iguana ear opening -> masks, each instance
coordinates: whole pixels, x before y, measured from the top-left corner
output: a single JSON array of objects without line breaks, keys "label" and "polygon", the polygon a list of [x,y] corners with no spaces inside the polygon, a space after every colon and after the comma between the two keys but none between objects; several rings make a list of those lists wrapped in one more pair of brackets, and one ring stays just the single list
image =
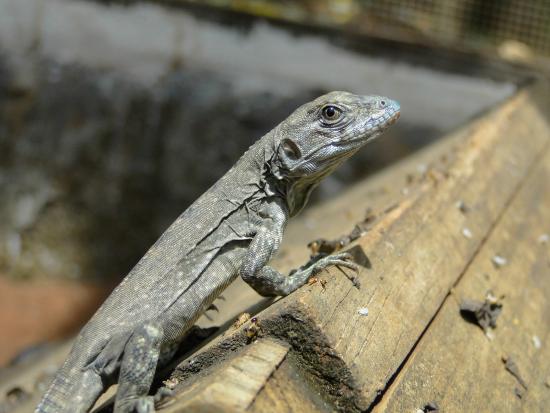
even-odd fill
[{"label": "iguana ear opening", "polygon": [[301,153],[300,149],[295,142],[290,139],[286,138],[282,141],[281,146],[281,148],[284,153],[290,160],[294,161],[300,158],[301,157]]},{"label": "iguana ear opening", "polygon": [[290,171],[295,163],[301,159],[302,155],[300,148],[291,138],[283,138],[276,149],[275,156],[271,163],[270,169],[273,175],[278,179],[284,179],[284,172]]}]

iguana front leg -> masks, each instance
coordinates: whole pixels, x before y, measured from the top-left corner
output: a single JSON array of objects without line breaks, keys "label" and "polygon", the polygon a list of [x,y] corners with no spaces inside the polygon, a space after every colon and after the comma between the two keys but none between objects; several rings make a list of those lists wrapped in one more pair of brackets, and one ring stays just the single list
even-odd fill
[{"label": "iguana front leg", "polygon": [[279,248],[287,218],[284,207],[275,201],[268,209],[268,216],[264,218],[251,243],[240,268],[240,277],[262,296],[286,296],[306,283],[311,276],[331,265],[340,265],[358,272],[358,266],[351,261],[351,255],[345,252],[324,257],[306,267],[293,272],[289,276],[285,276],[267,264]]}]

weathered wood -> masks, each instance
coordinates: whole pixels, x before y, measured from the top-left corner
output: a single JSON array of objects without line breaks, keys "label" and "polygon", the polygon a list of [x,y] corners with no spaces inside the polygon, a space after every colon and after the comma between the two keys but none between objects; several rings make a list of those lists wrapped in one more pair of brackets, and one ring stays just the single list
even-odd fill
[{"label": "weathered wood", "polygon": [[[503,209],[521,184],[529,168],[547,142],[547,124],[531,101],[532,96],[523,91],[501,108],[473,125],[470,136],[456,154],[457,159],[447,172],[449,177],[439,179],[437,183],[423,183],[417,192],[388,214],[381,223],[359,242],[370,260],[373,269],[363,271],[360,278],[364,287],[360,290],[355,289],[334,269],[330,271],[330,285],[328,294],[308,294],[305,290],[288,299],[303,309],[321,332],[326,336],[328,342],[350,370],[358,396],[354,404],[361,409],[368,408],[385,387],[433,316],[448,292],[477,252],[479,246],[498,219]],[[472,209],[467,221],[456,205],[461,200]],[[369,317],[358,315],[358,309],[362,307],[369,307]],[[468,225],[473,233],[470,239],[463,235],[463,230]],[[281,303],[279,309],[283,313],[286,307]]]},{"label": "weathered wood", "polygon": [[[548,124],[536,105],[545,100],[545,92],[528,89],[520,92],[500,107],[458,132],[468,137],[455,143],[454,153],[449,153],[450,164],[430,171],[410,189],[397,206],[382,216],[371,230],[357,242],[369,258],[371,268],[363,270],[359,276],[363,288],[358,291],[336,267],[320,276],[328,281],[325,291],[318,285],[310,286],[278,302],[260,315],[266,333],[287,341],[302,359],[300,363],[318,379],[316,385],[324,385],[328,399],[339,403],[340,410],[351,411],[367,409],[373,406],[430,322],[448,293],[477,254],[481,245],[493,229],[507,205],[524,182],[531,165],[539,158],[548,141]],[[207,367],[209,356],[213,360],[224,355],[218,346],[221,342],[237,344],[242,341],[237,333],[215,342],[198,356]],[[331,212],[327,207],[321,217],[324,229],[337,225],[342,232],[342,222],[331,224]],[[461,202],[469,208],[467,219],[459,206]],[[369,316],[360,315],[358,309],[369,308]],[[364,210],[367,196],[356,203]],[[401,181],[393,181],[393,186],[402,189]],[[345,210],[336,208],[334,214],[345,214]],[[180,368],[185,372],[185,362]]]},{"label": "weathered wood", "polygon": [[284,358],[288,351],[288,346],[274,341],[261,339],[245,348],[237,355],[217,368],[215,375],[207,375],[200,378],[190,386],[186,385],[183,389],[164,411],[167,413],[192,412],[241,412],[249,407],[264,384]]},{"label": "weathered wood", "polygon": [[[550,378],[550,310],[549,245],[541,235],[550,233],[550,151],[540,160],[486,240],[451,295],[445,301],[443,306],[381,402],[374,412],[412,412],[434,400],[443,412],[463,411],[470,412],[543,412],[550,407],[550,390],[544,382]],[[483,299],[488,290],[502,299],[503,308],[492,340],[487,338],[480,328],[463,320],[459,311],[459,302],[466,298]],[[521,382],[505,369],[503,358],[511,358],[515,363],[522,379],[529,389],[524,388]],[[508,262],[501,267],[494,266],[491,259],[497,254]],[[467,223],[470,219],[469,213],[463,218]]]},{"label": "weathered wood", "polygon": [[289,360],[285,360],[273,374],[255,399],[253,405],[246,412],[257,413],[289,413],[293,412],[308,413],[327,413],[333,411],[333,407],[326,403],[316,389],[312,388],[307,381],[307,378],[297,370],[294,361]]}]

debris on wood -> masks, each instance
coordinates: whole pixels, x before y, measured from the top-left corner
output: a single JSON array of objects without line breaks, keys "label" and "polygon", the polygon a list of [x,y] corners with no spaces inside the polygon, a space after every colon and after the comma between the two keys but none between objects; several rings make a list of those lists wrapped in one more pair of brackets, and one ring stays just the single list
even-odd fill
[{"label": "debris on wood", "polygon": [[515,387],[514,390],[515,395],[519,398],[517,399],[522,399],[524,395],[524,390],[521,389],[517,387]]},{"label": "debris on wood", "polygon": [[508,263],[507,259],[499,255],[496,255],[492,257],[492,261],[495,267],[498,268],[502,267]]},{"label": "debris on wood", "polygon": [[416,166],[416,170],[419,174],[424,175],[428,172],[428,165],[426,164],[419,164]]},{"label": "debris on wood", "polygon": [[175,388],[179,383],[179,379],[176,377],[172,377],[162,382],[165,387],[171,390],[175,389]]},{"label": "debris on wood", "polygon": [[466,320],[474,323],[481,327],[486,334],[493,328],[496,328],[496,321],[502,310],[502,303],[489,292],[483,302],[469,299],[464,299],[460,305],[460,312]]},{"label": "debris on wood", "polygon": [[383,211],[383,215],[385,215],[389,213],[397,208],[398,208],[399,204],[398,203],[394,203],[388,207]]},{"label": "debris on wood", "polygon": [[464,201],[460,200],[455,204],[456,206],[456,207],[461,213],[466,214],[469,212],[469,208],[465,203]]},{"label": "debris on wood", "polygon": [[519,369],[512,357],[507,356],[503,356],[502,359],[503,364],[504,362],[505,368],[511,375],[515,377],[519,384],[526,390],[528,389],[526,382],[523,379],[519,371]]},{"label": "debris on wood", "polygon": [[243,325],[249,320],[251,319],[251,315],[250,314],[245,312],[240,315],[239,316],[235,321],[233,325],[233,328],[236,329],[240,328]]},{"label": "debris on wood", "polygon": [[435,168],[430,168],[427,173],[426,176],[433,182],[434,186],[436,186],[442,181],[448,178],[448,173]]},{"label": "debris on wood", "polygon": [[321,287],[323,292],[326,291],[326,286],[328,282],[329,281],[313,276],[315,277],[311,277],[308,281],[308,285],[311,286],[315,284],[320,284]]},{"label": "debris on wood", "polygon": [[540,235],[538,238],[538,242],[541,244],[546,244],[550,242],[550,234],[545,233],[545,234]]},{"label": "debris on wood", "polygon": [[308,280],[307,284],[310,285],[310,286],[315,284],[319,282],[319,278],[317,277],[312,277]]},{"label": "debris on wood", "polygon": [[462,229],[462,233],[465,238],[471,239],[473,236],[473,235],[470,229],[465,227],[465,228]]},{"label": "debris on wood", "polygon": [[358,313],[363,316],[367,316],[369,313],[369,311],[367,307],[363,307],[358,310]]},{"label": "debris on wood", "polygon": [[254,317],[250,319],[250,325],[245,328],[245,331],[247,339],[247,343],[249,344],[256,340],[260,335],[262,329],[260,325],[259,321],[257,317]]},{"label": "debris on wood", "polygon": [[311,251],[311,258],[313,259],[321,256],[325,256],[341,250],[352,242],[359,238],[369,231],[373,223],[377,220],[377,215],[373,214],[371,209],[369,207],[365,214],[365,218],[361,221],[357,223],[351,231],[351,232],[339,238],[333,240],[319,239],[313,241],[308,244],[308,247]]},{"label": "debris on wood", "polygon": [[542,347],[542,343],[540,338],[536,335],[535,334],[532,338],[532,340],[533,344],[536,349],[540,349]]},{"label": "debris on wood", "polygon": [[499,298],[496,297],[491,290],[488,290],[486,294],[486,300],[492,303],[496,303],[500,301],[498,300],[502,300],[506,297],[503,295]]},{"label": "debris on wood", "polygon": [[437,403],[433,401],[426,404],[420,409],[418,409],[416,413],[422,413],[435,412],[439,412],[439,407]]}]

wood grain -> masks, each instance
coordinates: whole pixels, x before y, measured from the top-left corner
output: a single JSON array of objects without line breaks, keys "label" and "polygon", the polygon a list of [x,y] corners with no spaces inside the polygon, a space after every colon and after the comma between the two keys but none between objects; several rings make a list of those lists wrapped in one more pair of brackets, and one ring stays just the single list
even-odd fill
[{"label": "wood grain", "polygon": [[[464,411],[489,412],[542,412],[550,406],[550,389],[544,384],[550,375],[550,244],[540,241],[542,234],[550,232],[550,152],[546,151],[544,158],[540,160],[486,240],[451,295],[447,299],[415,350],[374,412],[411,412],[434,400],[443,412]],[[489,290],[495,297],[502,297],[503,310],[498,320],[493,339],[489,339],[479,327],[463,320],[459,312],[459,302],[466,298],[483,299]],[[527,388],[504,368],[503,358],[512,358]],[[498,268],[491,262],[496,253],[506,259],[507,263]]]},{"label": "wood grain", "polygon": [[[279,303],[281,312],[292,302],[304,310],[351,372],[357,393],[355,409],[368,409],[385,389],[386,385],[397,371],[441,305],[447,294],[477,254],[484,240],[493,229],[507,205],[523,184],[532,164],[538,160],[548,141],[548,125],[532,100],[532,94],[524,90],[500,108],[469,127],[470,135],[456,152],[456,161],[446,170],[436,172],[434,179],[428,179],[413,193],[358,242],[370,260],[372,267],[360,273],[361,291],[354,288],[338,269],[331,269],[326,277],[330,280],[329,294],[311,294],[305,289]],[[460,200],[470,207],[470,213],[466,216],[456,206]],[[369,308],[369,316],[365,317],[358,313],[358,308]],[[470,238],[463,236],[463,228],[469,228],[473,234]]]}]

